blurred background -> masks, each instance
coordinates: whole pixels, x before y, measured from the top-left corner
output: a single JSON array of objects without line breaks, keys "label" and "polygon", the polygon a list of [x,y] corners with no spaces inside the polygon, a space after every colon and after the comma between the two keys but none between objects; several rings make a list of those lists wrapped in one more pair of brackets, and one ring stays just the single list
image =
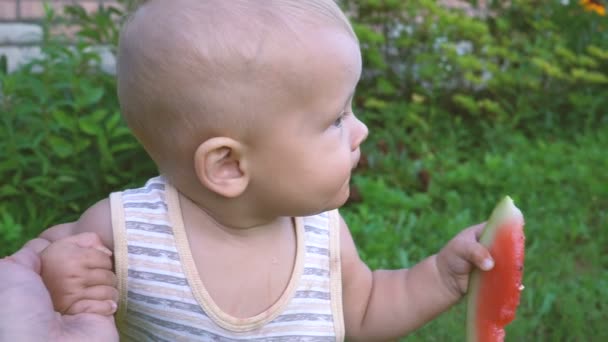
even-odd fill
[{"label": "blurred background", "polygon": [[[608,341],[608,171],[608,20],[605,1],[514,0],[506,1],[345,0],[339,2],[352,21],[360,40],[365,69],[356,97],[356,111],[371,131],[353,181],[350,201],[341,211],[349,223],[363,259],[373,268],[408,267],[440,249],[458,230],[487,219],[495,203],[504,195],[511,195],[526,217],[527,249],[523,292],[516,320],[507,329],[507,341]],[[0,256],[9,254],[50,225],[77,219],[84,209],[114,191],[140,185],[158,172],[122,122],[115,93],[114,56],[121,21],[137,1],[60,1],[0,0]],[[464,341],[464,304],[460,304],[409,337],[405,341]]]}]

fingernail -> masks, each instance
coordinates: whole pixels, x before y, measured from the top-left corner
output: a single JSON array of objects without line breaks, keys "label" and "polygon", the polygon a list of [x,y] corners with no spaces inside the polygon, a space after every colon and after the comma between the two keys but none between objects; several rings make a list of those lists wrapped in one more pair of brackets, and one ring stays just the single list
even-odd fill
[{"label": "fingernail", "polygon": [[494,265],[494,261],[493,260],[488,258],[483,261],[481,266],[482,270],[487,270],[485,271],[492,269]]},{"label": "fingernail", "polygon": [[102,246],[103,247],[96,247],[94,248],[110,256],[112,256],[112,251],[107,248]]},{"label": "fingernail", "polygon": [[112,312],[110,313],[114,314],[117,310],[117,303],[116,303],[113,301],[111,301],[110,306],[111,304]]}]

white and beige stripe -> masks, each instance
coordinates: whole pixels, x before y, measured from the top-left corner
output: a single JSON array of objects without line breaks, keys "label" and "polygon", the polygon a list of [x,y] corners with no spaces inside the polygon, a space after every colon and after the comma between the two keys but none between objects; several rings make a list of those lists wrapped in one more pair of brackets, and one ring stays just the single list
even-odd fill
[{"label": "white and beige stripe", "polygon": [[291,281],[283,296],[268,310],[252,318],[240,319],[227,315],[217,307],[206,291],[194,266],[186,238],[176,190],[162,176],[148,180],[144,187],[110,195],[115,245],[115,264],[119,282],[120,302],[117,319],[122,341],[295,341],[342,341],[344,337],[344,327],[342,310],[339,250],[339,226],[337,210],[309,217],[295,218],[298,246],[298,254]]}]

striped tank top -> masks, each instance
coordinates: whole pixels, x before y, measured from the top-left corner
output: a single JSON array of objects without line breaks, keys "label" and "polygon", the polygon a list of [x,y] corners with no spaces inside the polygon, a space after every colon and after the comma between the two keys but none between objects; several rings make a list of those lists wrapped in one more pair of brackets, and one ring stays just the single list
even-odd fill
[{"label": "striped tank top", "polygon": [[115,268],[119,283],[118,287],[120,298],[116,321],[122,341],[344,341],[344,325],[342,309],[339,245],[339,218],[336,210],[308,217],[294,218],[297,250],[293,272],[286,288],[278,300],[264,312],[249,318],[237,318],[222,311],[211,298],[200,278],[192,257],[183,223],[177,190],[161,176],[149,180],[144,187],[110,194],[110,198],[114,239]]}]

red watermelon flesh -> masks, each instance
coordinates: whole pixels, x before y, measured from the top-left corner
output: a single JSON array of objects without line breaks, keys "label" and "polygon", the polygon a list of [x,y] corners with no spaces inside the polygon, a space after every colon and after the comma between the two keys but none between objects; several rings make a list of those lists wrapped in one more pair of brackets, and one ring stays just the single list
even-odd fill
[{"label": "red watermelon flesh", "polygon": [[471,275],[468,292],[467,311],[467,342],[492,342],[503,341],[505,336],[504,327],[513,320],[520,300],[520,294],[523,289],[522,279],[524,259],[525,239],[523,230],[524,222],[522,213],[513,203],[510,197],[506,196],[495,208],[484,229],[480,242],[489,249],[495,263],[494,269],[487,271],[474,270]]}]

